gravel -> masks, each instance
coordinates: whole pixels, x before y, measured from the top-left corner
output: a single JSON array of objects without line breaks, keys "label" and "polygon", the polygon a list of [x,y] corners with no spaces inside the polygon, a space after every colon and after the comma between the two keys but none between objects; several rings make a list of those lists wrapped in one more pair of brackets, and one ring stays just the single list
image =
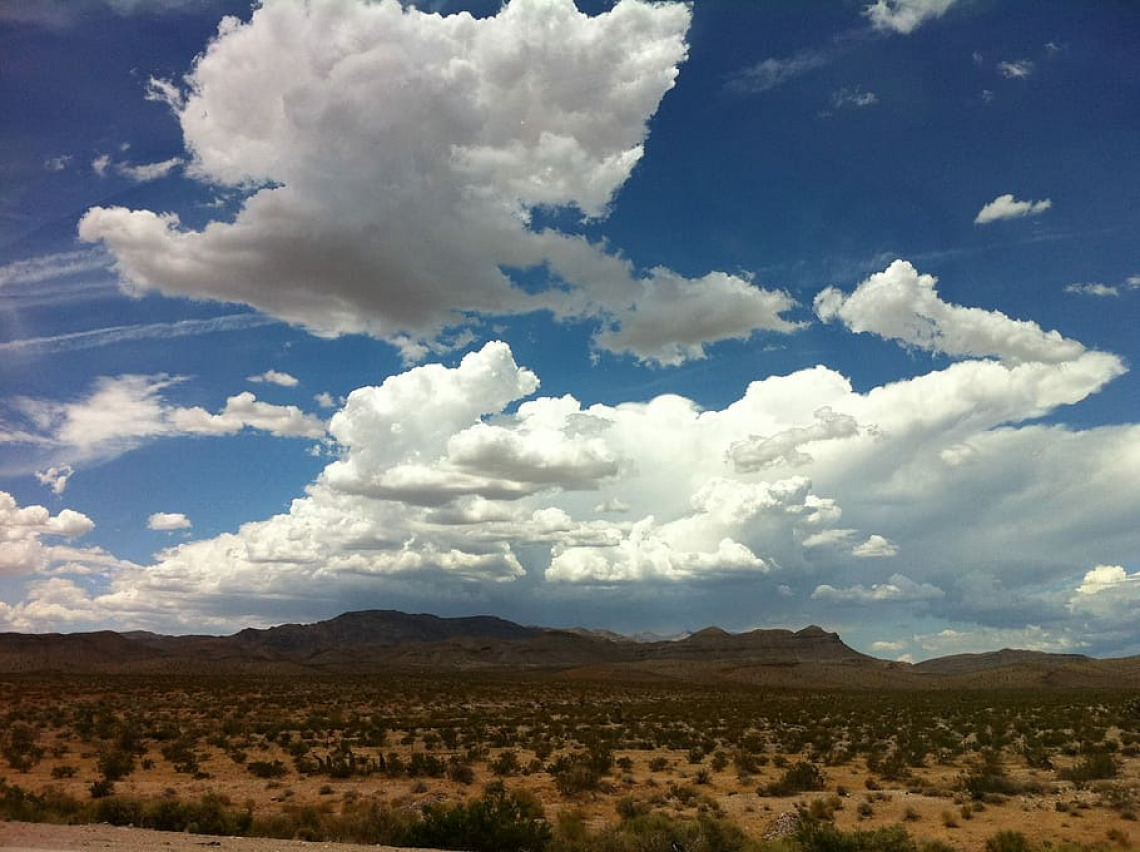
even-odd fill
[{"label": "gravel", "polygon": [[[221,837],[120,827],[103,824],[68,826],[14,822],[0,822],[0,848],[8,852],[69,852],[81,850],[107,850],[111,852],[214,852],[301,852],[395,852],[392,847],[240,837]],[[439,850],[421,850],[421,852],[439,852]]]}]

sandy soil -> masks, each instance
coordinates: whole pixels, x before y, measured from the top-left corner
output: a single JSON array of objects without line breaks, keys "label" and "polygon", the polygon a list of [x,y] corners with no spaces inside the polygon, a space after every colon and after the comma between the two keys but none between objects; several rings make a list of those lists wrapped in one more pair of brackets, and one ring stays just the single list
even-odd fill
[{"label": "sandy soil", "polygon": [[318,852],[323,849],[332,852],[393,852],[392,847],[254,838],[219,837],[98,825],[62,826],[13,822],[0,822],[0,847],[10,852],[61,852],[65,850],[108,850],[112,852],[209,852],[213,850],[228,850],[232,852]]}]

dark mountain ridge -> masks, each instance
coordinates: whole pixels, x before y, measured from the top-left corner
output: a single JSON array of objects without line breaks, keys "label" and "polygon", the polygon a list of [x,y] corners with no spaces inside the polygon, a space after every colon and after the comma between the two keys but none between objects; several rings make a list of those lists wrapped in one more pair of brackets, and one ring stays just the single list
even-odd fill
[{"label": "dark mountain ridge", "polygon": [[838,635],[814,625],[798,630],[762,629],[736,634],[711,626],[678,640],[638,641],[605,631],[563,630],[524,626],[493,616],[451,618],[386,610],[355,611],[313,624],[284,624],[264,629],[248,628],[230,636],[166,636],[142,631],[63,634],[0,634],[0,674],[31,672],[168,674],[299,673],[373,673],[392,670],[529,672],[558,677],[733,682],[781,687],[885,689],[1075,687],[1140,687],[1140,657],[1100,661],[1081,655],[1010,650],[950,656],[914,665],[877,659],[848,647]]}]

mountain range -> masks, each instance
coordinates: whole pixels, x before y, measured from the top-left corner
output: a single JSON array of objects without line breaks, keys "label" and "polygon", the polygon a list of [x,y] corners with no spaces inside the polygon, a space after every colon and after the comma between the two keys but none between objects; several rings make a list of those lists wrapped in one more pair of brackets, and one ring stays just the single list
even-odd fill
[{"label": "mountain range", "polygon": [[368,674],[388,671],[518,673],[546,677],[619,680],[668,680],[827,689],[1140,688],[1140,657],[1096,659],[1082,655],[1006,649],[989,653],[948,656],[915,664],[877,659],[852,649],[835,634],[813,625],[800,630],[763,629],[733,634],[712,626],[679,639],[642,641],[606,631],[570,630],[525,626],[491,616],[451,618],[384,610],[350,612],[313,624],[286,624],[264,629],[249,628],[229,636],[167,636],[143,631],[60,634],[0,633],[0,674],[40,672],[210,675],[215,674]]}]

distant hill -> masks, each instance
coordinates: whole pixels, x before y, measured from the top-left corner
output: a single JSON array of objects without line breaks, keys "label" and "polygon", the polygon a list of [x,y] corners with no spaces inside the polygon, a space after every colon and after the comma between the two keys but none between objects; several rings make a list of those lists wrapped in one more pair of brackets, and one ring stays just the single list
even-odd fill
[{"label": "distant hill", "polygon": [[835,634],[813,625],[800,630],[764,629],[736,634],[712,626],[675,640],[640,640],[605,631],[563,630],[524,626],[496,617],[445,618],[387,610],[349,612],[327,621],[243,630],[231,636],[165,636],[142,631],[63,634],[0,634],[0,674],[35,672],[170,674],[368,673],[401,671],[537,673],[544,677],[625,680],[664,680],[761,685],[777,688],[834,689],[1140,688],[1140,656],[1115,660],[1007,649],[984,654],[955,655],[913,665],[876,659],[850,648]]},{"label": "distant hill", "polygon": [[961,654],[932,659],[914,665],[914,671],[923,674],[945,675],[983,672],[1009,666],[1038,665],[1082,664],[1093,661],[1089,656],[1074,654],[1057,654],[1038,651],[1010,649],[1006,648],[998,651],[970,654]]}]

